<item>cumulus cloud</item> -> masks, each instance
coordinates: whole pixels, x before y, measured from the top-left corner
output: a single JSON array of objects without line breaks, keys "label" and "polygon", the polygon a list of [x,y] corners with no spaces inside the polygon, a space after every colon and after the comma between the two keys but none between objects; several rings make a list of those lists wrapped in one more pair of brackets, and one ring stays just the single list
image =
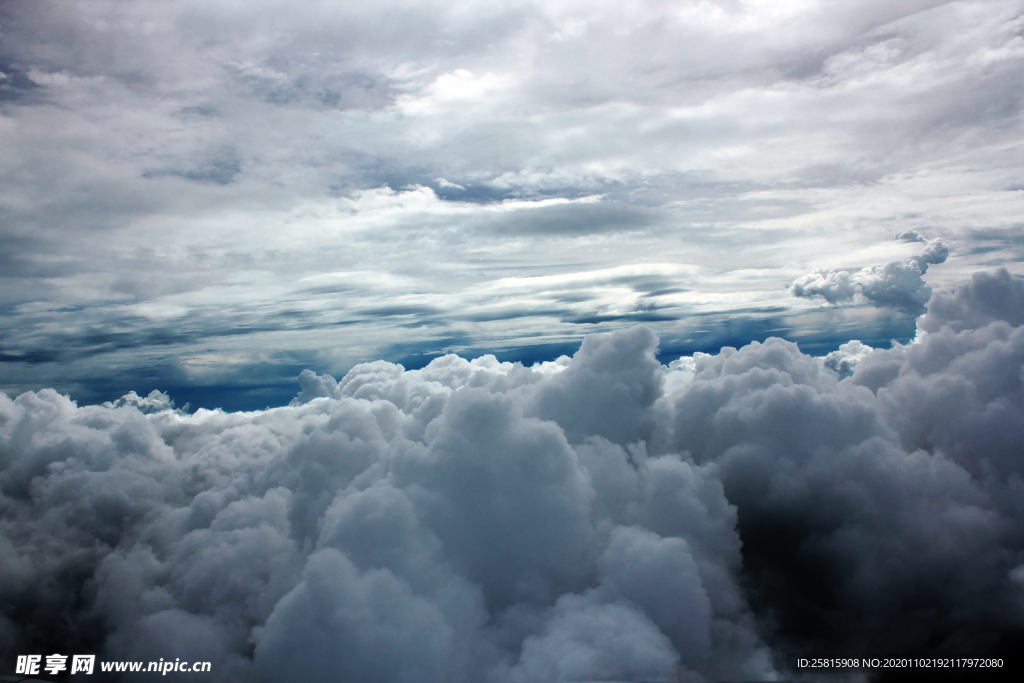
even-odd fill
[{"label": "cumulus cloud", "polygon": [[823,360],[825,367],[835,371],[840,378],[845,378],[851,376],[858,363],[864,359],[874,349],[858,340],[853,340],[843,344],[836,350],[826,355]]},{"label": "cumulus cloud", "polygon": [[949,254],[949,248],[940,240],[927,240],[915,230],[897,235],[896,240],[904,242],[923,242],[926,246],[923,252],[906,259],[881,266],[867,267],[853,274],[845,270],[819,270],[799,278],[792,283],[790,290],[793,296],[803,298],[819,297],[831,304],[850,303],[858,295],[875,306],[894,309],[916,316],[922,314],[931,294],[931,289],[924,281],[922,276],[926,274],[930,265],[944,263]]},{"label": "cumulus cloud", "polygon": [[336,379],[329,375],[319,375],[308,369],[304,369],[299,375],[298,380],[300,387],[300,392],[289,404],[293,406],[305,404],[316,398],[333,397],[337,391],[338,383]]},{"label": "cumulus cloud", "polygon": [[713,467],[700,467],[677,454],[647,455],[642,439],[651,433],[664,369],[652,358],[658,339],[640,327],[617,335],[589,338],[575,357],[530,368],[486,358],[469,361],[448,355],[415,372],[383,361],[355,367],[340,383],[306,372],[299,399],[292,406],[256,413],[149,411],[139,398],[84,408],[51,391],[2,398],[4,465],[2,470],[5,616],[15,633],[4,656],[38,647],[101,651],[105,657],[211,659],[216,680],[326,680],[517,681],[634,678],[673,680],[683,670],[693,676],[758,677],[773,667],[739,587],[740,545],[735,529],[735,509],[726,501]]},{"label": "cumulus cloud", "polygon": [[588,337],[574,356],[532,366],[447,355],[416,371],[383,361],[356,366],[343,379],[303,372],[299,397],[287,407],[247,413],[174,411],[163,393],[84,407],[51,390],[0,397],[0,619],[5,663],[21,652],[97,652],[102,658],[211,660],[214,681],[484,681],[502,683],[584,680],[712,681],[769,679],[786,674],[784,653],[794,651],[1007,654],[1024,635],[1024,514],[1020,449],[1024,441],[1022,281],[1003,271],[984,275],[933,297],[916,342],[883,350],[852,342],[823,361],[778,338],[661,365],[655,359],[658,337],[644,327]]},{"label": "cumulus cloud", "polygon": [[807,298],[820,297],[833,304],[851,301],[858,290],[853,277],[848,271],[820,270],[798,278],[791,286],[791,293],[797,297]]},{"label": "cumulus cloud", "polygon": [[[134,390],[114,401],[103,402],[103,406],[107,408],[117,408],[127,406],[133,407],[145,414],[175,409],[175,403],[167,393],[155,389],[146,396],[139,396]],[[301,387],[306,378],[306,374],[302,374],[299,379]],[[180,410],[187,411],[188,403]]]},{"label": "cumulus cloud", "polygon": [[973,274],[970,280],[958,284],[949,290],[936,292],[929,304],[928,312],[919,322],[920,329],[925,332],[936,332],[943,327],[949,327],[956,331],[979,328],[996,321],[1004,321],[1016,328],[1024,324],[1024,279],[1011,275],[1004,267],[992,272],[981,272]]}]

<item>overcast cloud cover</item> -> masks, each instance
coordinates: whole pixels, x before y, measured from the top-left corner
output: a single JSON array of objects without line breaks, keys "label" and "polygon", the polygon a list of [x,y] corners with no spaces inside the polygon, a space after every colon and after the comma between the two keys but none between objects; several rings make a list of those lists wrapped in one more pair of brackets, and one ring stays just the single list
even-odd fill
[{"label": "overcast cloud cover", "polygon": [[211,660],[210,682],[284,681],[534,683],[561,681],[742,681],[786,678],[786,652],[1006,655],[1024,650],[1024,89],[1024,1],[449,2],[0,0],[0,675],[23,653],[97,653],[102,658]]},{"label": "overcast cloud cover", "polygon": [[[532,361],[573,351],[584,334],[645,323],[657,331],[667,354],[692,353],[779,335],[825,354],[853,337],[879,344],[911,338],[929,286],[949,284],[985,267],[1003,266],[1020,275],[1024,251],[1020,87],[1024,74],[1023,3],[927,1],[432,2],[7,0],[0,4],[0,387],[11,394],[52,386],[92,403],[159,388],[194,406],[259,408],[286,402],[303,367],[341,375],[358,362],[382,358],[418,367],[446,351]],[[914,230],[949,247],[949,260],[922,276],[899,266],[920,254],[921,243],[892,238]],[[856,276],[830,300],[793,298],[790,287],[810,272]]]}]

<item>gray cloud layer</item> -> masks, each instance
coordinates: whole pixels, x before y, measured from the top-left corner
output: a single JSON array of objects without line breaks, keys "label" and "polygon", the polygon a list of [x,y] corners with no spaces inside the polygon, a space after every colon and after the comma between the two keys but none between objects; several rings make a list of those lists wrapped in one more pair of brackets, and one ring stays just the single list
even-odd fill
[{"label": "gray cloud layer", "polygon": [[[532,345],[577,344],[584,334],[646,321],[664,339],[722,338],[738,316],[796,340],[806,333],[855,328],[854,336],[898,337],[912,324],[906,314],[844,309],[822,326],[811,305],[786,294],[792,281],[815,268],[838,272],[867,264],[903,263],[919,245],[889,242],[891,234],[918,230],[956,245],[956,258],[927,276],[936,285],[999,265],[1019,274],[1024,256],[1020,83],[1024,78],[1020,0],[809,2],[609,1],[354,3],[202,0],[6,0],[0,7],[0,387],[13,394],[49,386],[100,402],[132,390],[249,385],[258,408],[273,402],[266,395],[306,366],[340,375],[362,360],[403,358],[394,340],[415,351],[476,353]],[[916,312],[928,298],[915,270],[894,265],[851,286],[887,306]],[[852,284],[824,277],[831,296],[844,298]],[[350,343],[331,344],[341,327]]]},{"label": "gray cloud layer", "polygon": [[531,367],[448,355],[417,371],[381,361],[356,366],[340,380],[305,372],[293,405],[255,413],[180,412],[160,393],[98,406],[80,406],[51,390],[0,397],[0,662],[32,651],[97,652],[108,658],[212,660],[211,681],[488,681],[492,683],[605,680],[752,680],[781,673],[788,651],[1008,653],[1024,639],[1024,519],[1021,450],[1024,439],[1024,283],[1002,270],[934,295],[915,343],[882,351],[846,346],[846,379],[781,338],[659,365],[654,334],[644,327],[587,337],[573,357]]}]

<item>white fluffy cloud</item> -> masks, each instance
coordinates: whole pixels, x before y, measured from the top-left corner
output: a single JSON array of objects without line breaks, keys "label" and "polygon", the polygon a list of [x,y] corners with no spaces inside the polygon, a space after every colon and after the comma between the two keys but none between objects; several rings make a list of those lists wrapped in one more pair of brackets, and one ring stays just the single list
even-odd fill
[{"label": "white fluffy cloud", "polygon": [[926,246],[924,251],[907,259],[882,266],[867,267],[854,274],[844,270],[820,270],[801,277],[792,283],[790,290],[795,297],[810,298],[820,297],[831,304],[852,302],[858,294],[873,305],[902,311],[916,316],[924,313],[932,289],[922,280],[930,265],[945,263],[950,249],[939,239],[928,241],[915,231],[899,234],[896,239],[905,242],[924,242]]},{"label": "white fluffy cloud", "polygon": [[304,373],[299,397],[291,406],[248,413],[175,411],[164,394],[84,407],[49,389],[0,399],[0,618],[6,662],[19,652],[96,652],[106,658],[211,660],[213,681],[406,681],[751,680],[783,673],[785,651],[1006,653],[1024,626],[1024,600],[1019,582],[1024,544],[1020,449],[1024,441],[1022,282],[1002,270],[933,296],[917,342],[887,350],[849,344],[836,364],[807,356],[780,338],[661,366],[654,358],[658,338],[644,327],[586,338],[574,357],[532,366],[448,355],[417,371],[381,361],[357,366],[340,380]]},{"label": "white fluffy cloud", "polygon": [[824,357],[823,362],[826,367],[834,370],[841,379],[851,376],[857,364],[871,353],[874,349],[858,340],[852,340],[843,344],[835,351],[831,352]]}]

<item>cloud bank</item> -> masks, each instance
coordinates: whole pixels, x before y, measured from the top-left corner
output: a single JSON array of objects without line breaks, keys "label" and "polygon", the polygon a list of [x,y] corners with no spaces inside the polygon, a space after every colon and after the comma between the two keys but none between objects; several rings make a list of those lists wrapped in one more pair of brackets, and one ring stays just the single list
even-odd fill
[{"label": "cloud bank", "polygon": [[795,344],[778,339],[659,364],[656,335],[643,327],[587,337],[574,356],[532,366],[447,355],[416,371],[381,361],[356,366],[340,380],[307,371],[291,406],[258,412],[178,411],[163,393],[84,407],[49,389],[0,400],[0,662],[26,652],[98,653],[107,658],[211,660],[210,681],[522,682],[617,680],[672,681],[759,680],[784,676],[786,651],[1007,654],[1024,641],[1024,387],[1024,284],[1000,270],[933,296],[916,342],[886,350],[847,346],[845,367],[803,354]]}]

